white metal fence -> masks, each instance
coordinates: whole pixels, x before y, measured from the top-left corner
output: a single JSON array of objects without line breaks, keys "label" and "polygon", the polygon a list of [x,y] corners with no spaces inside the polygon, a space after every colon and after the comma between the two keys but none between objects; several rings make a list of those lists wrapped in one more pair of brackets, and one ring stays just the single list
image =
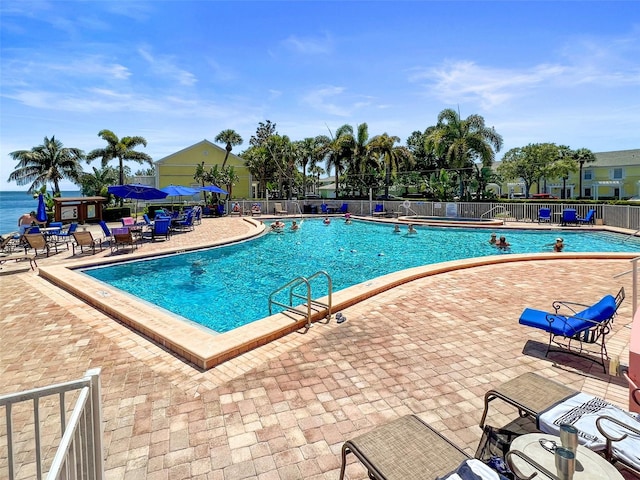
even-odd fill
[{"label": "white metal fence", "polygon": [[[457,216],[469,218],[501,218],[508,222],[536,222],[540,208],[550,208],[552,217],[560,220],[563,209],[574,208],[578,216],[585,217],[590,209],[596,209],[595,217],[606,225],[635,230],[640,229],[640,206],[626,205],[585,204],[566,202],[467,202],[436,202],[415,200],[395,201],[341,200],[328,200],[300,200],[278,201],[291,216],[303,213],[321,213],[321,207],[323,203],[334,208],[340,208],[343,203],[348,204],[348,210],[352,215],[371,216],[376,204],[382,204],[385,211],[402,215],[413,215],[442,217],[450,216],[452,205]],[[238,200],[243,211],[248,211],[253,203],[260,203],[263,214],[274,214],[275,201]]]},{"label": "white metal fence", "polygon": [[[100,480],[104,479],[100,368],[88,370],[82,379],[7,395],[0,396],[0,408],[5,408],[5,432],[0,431],[0,437],[6,439],[6,475],[0,449],[0,477],[9,479],[33,477],[43,479],[43,471],[47,471],[46,479],[77,479]],[[52,416],[54,403],[58,403],[59,413]],[[56,453],[51,460],[47,453],[53,449]],[[68,397],[75,397],[75,405],[71,405]],[[68,423],[65,417],[70,413]]]}]

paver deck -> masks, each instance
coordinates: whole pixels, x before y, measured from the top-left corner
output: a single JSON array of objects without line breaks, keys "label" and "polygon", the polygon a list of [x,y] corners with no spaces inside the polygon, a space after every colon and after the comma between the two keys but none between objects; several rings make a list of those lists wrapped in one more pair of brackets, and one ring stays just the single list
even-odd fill
[{"label": "paver deck", "polygon": [[[629,260],[583,260],[559,258],[555,261],[534,261],[492,265],[444,273],[407,283],[343,310],[347,322],[316,323],[308,332],[295,332],[203,372],[31,272],[0,276],[0,395],[81,377],[87,369],[101,366],[105,428],[105,468],[108,479],[338,479],[341,446],[346,439],[402,415],[414,412],[451,440],[473,455],[482,432],[478,426],[486,390],[523,372],[534,371],[626,407],[627,391],[622,379],[604,374],[598,365],[560,353],[544,358],[545,333],[518,325],[517,318],[524,307],[548,308],[552,299],[562,298],[588,302],[624,287],[631,292],[631,276],[612,277],[629,269]],[[206,219],[194,232],[175,236],[167,243],[145,244],[140,250],[162,249],[175,240],[187,246],[248,232],[243,218]],[[611,348],[622,350],[627,341],[632,314],[630,298],[621,307]],[[488,424],[502,426],[518,415],[499,403],[492,407]],[[19,479],[33,476],[26,445],[21,445]],[[347,468],[348,479],[365,479],[366,471],[354,461]],[[39,266],[69,261],[65,254],[37,260]],[[0,438],[0,478],[6,471],[6,446]]]}]

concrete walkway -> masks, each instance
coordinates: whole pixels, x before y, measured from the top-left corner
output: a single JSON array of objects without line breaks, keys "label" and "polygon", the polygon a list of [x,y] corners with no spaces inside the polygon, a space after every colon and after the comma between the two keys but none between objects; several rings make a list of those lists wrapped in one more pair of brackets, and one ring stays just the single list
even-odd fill
[{"label": "concrete walkway", "polygon": [[[338,479],[342,442],[401,415],[415,413],[472,456],[479,442],[483,394],[491,387],[530,370],[627,407],[627,390],[620,378],[606,375],[598,365],[559,353],[544,359],[545,333],[518,325],[517,318],[524,307],[548,309],[553,298],[587,302],[624,287],[631,292],[631,277],[612,278],[630,268],[628,260],[556,260],[483,266],[441,274],[405,284],[344,310],[346,323],[317,323],[307,333],[296,332],[202,373],[172,354],[29,271],[0,276],[0,395],[81,377],[88,368],[101,367],[105,429],[105,468],[108,479]],[[141,250],[160,249],[175,241],[188,246],[246,233],[251,227],[240,218],[207,219],[192,232],[174,236],[167,243],[145,244]],[[628,341],[632,302],[627,298],[616,321],[611,349],[620,353]],[[26,441],[19,443],[19,478],[33,477],[33,445]],[[518,417],[513,409],[495,404],[487,423],[499,427]],[[349,479],[366,479],[366,471],[353,460],[346,471]],[[43,406],[42,417],[49,426],[57,413],[54,400]],[[4,439],[0,439],[0,477],[6,477],[7,453]],[[28,438],[29,420],[20,415],[15,428]],[[69,261],[70,252],[37,261],[41,264]],[[4,415],[0,415],[0,431],[5,431]],[[48,449],[48,462],[54,453]]]}]

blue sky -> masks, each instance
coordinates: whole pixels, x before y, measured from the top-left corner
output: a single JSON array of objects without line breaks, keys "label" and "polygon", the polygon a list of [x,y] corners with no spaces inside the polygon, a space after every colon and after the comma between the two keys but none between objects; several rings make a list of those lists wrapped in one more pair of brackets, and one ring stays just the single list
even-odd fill
[{"label": "blue sky", "polygon": [[[149,142],[144,151],[157,160],[204,139],[212,140],[221,130],[235,129],[245,140],[233,153],[241,153],[261,121],[269,120],[293,140],[334,132],[340,125],[368,123],[370,137],[382,133],[399,136],[403,145],[409,134],[435,124],[439,112],[446,108],[458,109],[463,117],[478,113],[504,137],[504,147],[496,159],[511,148],[547,141],[596,152],[640,148],[640,4],[636,1],[501,2],[411,1],[252,2],[188,1],[59,1],[2,0],[0,7],[0,190],[25,189],[5,182],[15,165],[8,152],[39,146],[45,137],[54,135],[66,145],[88,151],[106,145],[96,134],[102,129],[111,129],[117,136],[141,135]],[[85,171],[100,163],[84,164]]]}]

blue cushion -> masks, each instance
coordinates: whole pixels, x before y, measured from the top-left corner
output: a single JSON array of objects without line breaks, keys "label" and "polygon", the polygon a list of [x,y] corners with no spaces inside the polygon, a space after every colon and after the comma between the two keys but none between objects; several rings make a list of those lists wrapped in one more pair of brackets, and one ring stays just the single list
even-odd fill
[{"label": "blue cushion", "polygon": [[613,316],[616,311],[615,297],[608,295],[595,304],[571,317],[550,313],[543,311],[528,308],[523,311],[519,320],[519,324],[541,329],[547,332],[562,336],[571,337],[584,330],[586,330],[594,326],[594,322],[601,322],[607,320]]}]

